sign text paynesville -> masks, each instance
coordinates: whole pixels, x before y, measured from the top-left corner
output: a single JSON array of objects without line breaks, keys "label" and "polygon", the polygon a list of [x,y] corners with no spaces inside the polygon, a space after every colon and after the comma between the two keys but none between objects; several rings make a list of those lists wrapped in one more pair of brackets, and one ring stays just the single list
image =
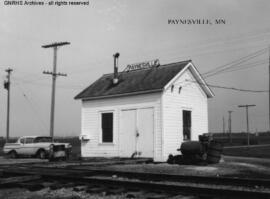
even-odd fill
[{"label": "sign text paynesville", "polygon": [[153,60],[144,62],[138,63],[127,65],[127,66],[125,70],[126,71],[132,71],[137,70],[146,69],[159,66],[160,64],[159,60],[157,59]]}]

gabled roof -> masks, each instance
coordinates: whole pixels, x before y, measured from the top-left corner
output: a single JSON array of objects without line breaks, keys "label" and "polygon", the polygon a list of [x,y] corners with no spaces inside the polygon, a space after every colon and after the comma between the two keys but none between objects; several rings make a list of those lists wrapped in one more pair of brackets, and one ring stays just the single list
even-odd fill
[{"label": "gabled roof", "polygon": [[[147,69],[124,72],[119,73],[119,82],[114,85],[112,79],[113,81],[113,73],[104,75],[92,84],[77,95],[74,99],[88,99],[86,100],[105,98],[121,96],[159,92],[163,91],[164,87],[176,77],[183,69],[193,65],[190,60],[185,61],[163,65]],[[208,97],[210,96],[206,93]]]}]

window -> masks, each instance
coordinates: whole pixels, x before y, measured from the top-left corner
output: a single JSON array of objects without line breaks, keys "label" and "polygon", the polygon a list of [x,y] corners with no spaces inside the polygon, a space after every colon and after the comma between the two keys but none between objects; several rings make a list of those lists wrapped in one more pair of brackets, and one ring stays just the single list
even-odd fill
[{"label": "window", "polygon": [[33,143],[34,138],[25,138],[25,144],[29,144]]},{"label": "window", "polygon": [[36,139],[35,137],[34,143],[40,143],[53,142],[52,139],[52,137],[37,137]]},{"label": "window", "polygon": [[180,95],[182,88],[181,86],[180,86],[178,91]]},{"label": "window", "polygon": [[102,142],[105,143],[112,143],[113,141],[113,113],[102,113],[101,115],[101,119],[102,135]]},{"label": "window", "polygon": [[25,138],[21,138],[20,141],[21,144],[24,144],[25,140]]},{"label": "window", "polygon": [[183,110],[183,136],[184,140],[190,140],[191,138],[191,111],[185,110]]},{"label": "window", "polygon": [[172,85],[171,87],[171,91],[172,93],[174,89],[174,85]]}]

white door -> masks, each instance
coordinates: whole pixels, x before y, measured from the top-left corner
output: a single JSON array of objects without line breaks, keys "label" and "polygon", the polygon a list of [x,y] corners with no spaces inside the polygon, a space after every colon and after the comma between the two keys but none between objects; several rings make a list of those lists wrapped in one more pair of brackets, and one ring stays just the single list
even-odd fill
[{"label": "white door", "polygon": [[121,113],[121,125],[119,141],[120,153],[119,155],[122,157],[131,157],[132,155],[136,150],[136,145],[135,141],[136,137],[136,110],[123,110]]},{"label": "white door", "polygon": [[121,115],[121,127],[119,140],[120,156],[123,157],[131,157],[136,151],[140,153],[139,157],[154,157],[154,119],[153,108],[144,108],[146,109],[128,110],[122,110]]},{"label": "white door", "polygon": [[33,143],[34,139],[35,138],[27,138],[25,139],[24,150],[24,155],[35,155],[36,149],[35,150],[36,145]]},{"label": "white door", "polygon": [[140,158],[141,157],[154,157],[154,117],[153,108],[146,108],[144,109],[138,109],[137,112],[137,127],[139,136],[137,142],[138,140],[137,147],[139,152],[141,152]]},{"label": "white door", "polygon": [[19,142],[20,146],[16,149],[16,151],[19,155],[24,154],[24,151],[25,147],[24,149],[25,138],[20,138]]}]

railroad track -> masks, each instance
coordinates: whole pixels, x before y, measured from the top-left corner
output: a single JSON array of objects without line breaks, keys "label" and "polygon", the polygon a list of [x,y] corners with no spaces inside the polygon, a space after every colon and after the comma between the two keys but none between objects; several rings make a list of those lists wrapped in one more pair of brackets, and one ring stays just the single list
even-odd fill
[{"label": "railroad track", "polygon": [[[193,176],[174,175],[164,174],[149,173],[127,172],[96,169],[92,168],[93,169],[57,168],[52,168],[37,166],[15,165],[17,166],[0,167],[3,176],[16,176],[21,175],[40,176],[39,181],[58,181],[61,185],[67,183],[74,183],[79,182],[79,185],[87,185],[86,190],[106,191],[111,192],[116,189],[118,192],[135,189],[141,191],[154,193],[158,190],[161,196],[167,195],[173,195],[184,194],[210,198],[212,197],[219,198],[270,198],[270,180],[233,178],[215,177]],[[16,187],[16,182],[12,182],[11,185]],[[17,183],[21,186],[22,182]]]}]

